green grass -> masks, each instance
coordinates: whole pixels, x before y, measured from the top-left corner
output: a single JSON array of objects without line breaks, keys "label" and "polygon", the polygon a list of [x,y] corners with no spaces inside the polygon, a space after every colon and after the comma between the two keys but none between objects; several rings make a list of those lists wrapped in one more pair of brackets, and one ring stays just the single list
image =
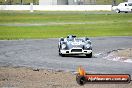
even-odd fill
[{"label": "green grass", "polygon": [[20,11],[16,12],[12,11],[13,12],[1,12],[0,15],[0,23],[40,23],[55,22],[89,22],[94,21],[92,22],[99,21],[108,21],[112,22],[117,21],[117,22],[122,21],[122,22],[124,21],[131,20],[132,14],[108,14],[110,13],[106,14],[101,14],[103,13],[97,12],[95,12],[96,13],[101,13],[100,14],[92,14],[90,13],[94,13],[94,12],[37,12],[33,13],[25,12],[18,12]]},{"label": "green grass", "polygon": [[[34,39],[51,38],[55,38],[64,37],[70,34],[73,34],[79,36],[88,36],[92,37],[101,36],[132,36],[132,14],[102,14],[104,13],[98,14],[92,14],[95,12],[36,12],[32,14],[27,12],[1,12],[0,15],[0,24],[11,24],[15,23],[24,24],[39,24],[58,23],[65,23],[74,22],[75,24],[69,24],[55,25],[37,26],[12,26],[14,25],[6,26],[0,26],[0,39]],[[84,22],[88,24],[77,24],[75,23],[80,23],[78,22],[82,23]]]}]

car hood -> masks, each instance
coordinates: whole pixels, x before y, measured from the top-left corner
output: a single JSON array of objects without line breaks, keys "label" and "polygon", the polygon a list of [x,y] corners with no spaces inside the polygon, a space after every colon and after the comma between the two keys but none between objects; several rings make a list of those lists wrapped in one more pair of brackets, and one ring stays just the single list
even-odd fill
[{"label": "car hood", "polygon": [[68,41],[66,42],[67,46],[68,49],[75,48],[83,48],[85,44],[85,42],[72,41]]}]

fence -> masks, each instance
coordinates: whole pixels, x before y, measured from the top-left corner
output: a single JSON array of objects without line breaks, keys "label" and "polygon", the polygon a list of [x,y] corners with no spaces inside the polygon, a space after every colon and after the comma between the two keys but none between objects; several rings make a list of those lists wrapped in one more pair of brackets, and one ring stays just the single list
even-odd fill
[{"label": "fence", "polygon": [[[67,4],[68,5],[73,5],[77,4],[82,5],[117,5],[122,2],[128,1],[132,1],[130,0],[0,0],[0,5],[30,5],[30,3],[33,3],[35,5],[40,5],[44,4],[40,2],[46,2],[50,3],[45,5],[49,5],[56,4],[54,2],[58,1],[57,2],[60,6],[60,4],[63,5]],[[65,3],[62,3],[62,1],[67,1],[67,3],[63,4]],[[61,3],[59,3],[60,1]]]},{"label": "fence", "polygon": [[106,11],[111,11],[112,5],[0,5],[0,10],[35,10],[50,11],[101,11],[99,10]]}]

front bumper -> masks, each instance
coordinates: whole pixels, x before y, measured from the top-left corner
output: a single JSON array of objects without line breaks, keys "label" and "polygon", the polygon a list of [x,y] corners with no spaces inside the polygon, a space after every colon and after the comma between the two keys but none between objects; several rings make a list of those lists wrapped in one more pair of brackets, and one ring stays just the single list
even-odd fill
[{"label": "front bumper", "polygon": [[63,54],[88,54],[92,53],[92,50],[88,50],[78,49],[71,49],[69,50],[60,50],[60,53]]}]

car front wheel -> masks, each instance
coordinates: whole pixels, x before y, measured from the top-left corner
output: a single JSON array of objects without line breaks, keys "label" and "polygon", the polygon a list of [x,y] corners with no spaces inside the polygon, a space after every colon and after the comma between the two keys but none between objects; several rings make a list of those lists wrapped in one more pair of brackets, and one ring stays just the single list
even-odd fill
[{"label": "car front wheel", "polygon": [[59,53],[60,56],[65,57],[67,55]]},{"label": "car front wheel", "polygon": [[63,57],[65,57],[65,54],[63,54],[60,52],[60,48],[59,50],[59,55]]},{"label": "car front wheel", "polygon": [[92,51],[90,54],[86,54],[86,57],[91,58],[92,56]]}]

